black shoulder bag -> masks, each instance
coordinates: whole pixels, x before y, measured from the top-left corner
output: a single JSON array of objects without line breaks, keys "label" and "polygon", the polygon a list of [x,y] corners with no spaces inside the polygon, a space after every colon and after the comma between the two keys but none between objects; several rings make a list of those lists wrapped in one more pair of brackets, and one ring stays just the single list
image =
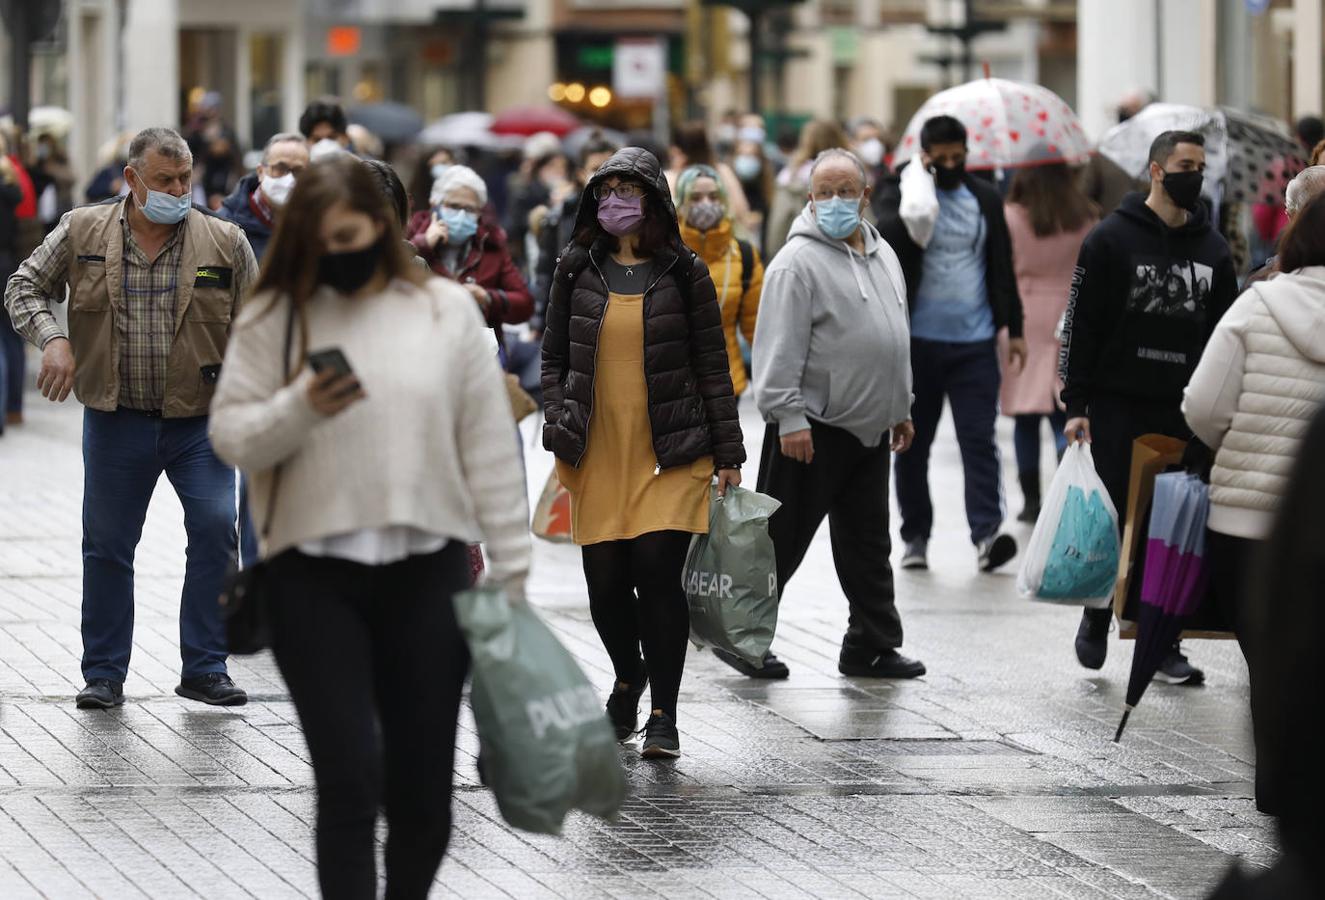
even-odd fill
[{"label": "black shoulder bag", "polygon": [[[226,628],[228,650],[231,655],[252,655],[271,646],[271,607],[274,602],[272,580],[268,561],[263,559],[241,569],[236,561],[232,562],[225,579],[219,601]],[[264,542],[269,534],[284,463],[275,466],[264,518],[260,532]],[[289,376],[289,360],[293,334],[294,308],[292,303],[287,321],[284,343],[283,370],[288,385]]]}]

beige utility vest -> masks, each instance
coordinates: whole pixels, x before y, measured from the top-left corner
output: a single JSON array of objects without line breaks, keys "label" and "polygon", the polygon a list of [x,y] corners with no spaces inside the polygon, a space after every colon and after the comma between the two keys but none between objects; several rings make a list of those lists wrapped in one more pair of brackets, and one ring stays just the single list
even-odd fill
[{"label": "beige utility vest", "polygon": [[[162,415],[168,419],[207,415],[226,348],[233,304],[235,225],[195,209],[186,217],[179,265],[174,334],[168,359]],[[123,279],[124,230],[119,221],[125,200],[74,209],[70,224],[70,257],[67,269],[69,337],[76,362],[74,392],[86,407],[104,411],[116,410],[120,393],[120,340],[116,320],[124,308]]]}]

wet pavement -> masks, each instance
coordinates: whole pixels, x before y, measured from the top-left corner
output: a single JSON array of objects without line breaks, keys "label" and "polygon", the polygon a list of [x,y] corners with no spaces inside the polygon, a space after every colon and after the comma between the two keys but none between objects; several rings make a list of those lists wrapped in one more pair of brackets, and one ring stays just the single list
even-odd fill
[{"label": "wet pavement", "polygon": [[[453,842],[435,894],[468,898],[614,897],[829,898],[862,897],[1203,897],[1231,863],[1267,866],[1276,856],[1272,822],[1254,811],[1246,670],[1232,642],[1189,642],[1189,654],[1208,674],[1204,688],[1152,686],[1120,746],[1113,743],[1132,646],[1115,641],[1101,673],[1078,668],[1071,647],[1077,613],[1019,600],[1013,572],[981,576],[965,533],[955,441],[947,424],[935,448],[933,482],[939,523],[931,548],[932,572],[897,574],[907,653],[925,660],[930,674],[911,683],[842,678],[835,665],[846,616],[825,529],[786,594],[775,648],[793,672],[785,683],[748,682],[706,654],[692,652],[679,707],[683,757],[674,763],[647,762],[625,749],[632,796],[616,824],[573,815],[561,839],[532,836],[506,829],[473,767],[477,744],[468,714],[462,720]],[[80,583],[81,411],[32,398],[28,424],[0,438],[0,897],[294,897],[317,893],[311,835],[314,801],[307,755],[289,697],[269,656],[234,660],[230,671],[252,696],[248,707],[216,710],[177,698],[177,609],[184,564],[182,514],[165,480],[154,498],[137,559],[137,633],[125,707],[111,712],[77,712]],[[576,549],[537,542],[531,599],[596,681],[608,688],[612,673],[590,623]],[[551,459],[530,444],[531,496],[540,490]],[[751,453],[757,455],[761,429],[748,401],[742,403]]]}]

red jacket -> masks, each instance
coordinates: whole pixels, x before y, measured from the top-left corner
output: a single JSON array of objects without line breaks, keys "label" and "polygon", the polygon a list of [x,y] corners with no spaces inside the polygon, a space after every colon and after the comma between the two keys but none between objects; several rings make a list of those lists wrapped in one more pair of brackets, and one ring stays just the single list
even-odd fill
[{"label": "red jacket", "polygon": [[509,253],[505,231],[485,217],[480,219],[478,231],[471,241],[468,253],[455,272],[448,271],[437,252],[428,246],[425,235],[433,214],[428,210],[414,213],[406,230],[419,254],[436,274],[463,283],[474,283],[488,291],[493,301],[487,312],[487,323],[497,329],[503,324],[518,324],[528,321],[533,311],[532,294]]}]

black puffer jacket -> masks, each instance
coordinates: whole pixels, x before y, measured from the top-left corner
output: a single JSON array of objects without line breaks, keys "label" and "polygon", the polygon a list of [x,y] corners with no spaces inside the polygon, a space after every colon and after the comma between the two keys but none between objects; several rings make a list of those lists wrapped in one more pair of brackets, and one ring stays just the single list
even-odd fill
[{"label": "black puffer jacket", "polygon": [[[592,193],[597,185],[613,175],[641,182],[647,187],[646,206],[665,209],[671,220],[669,248],[654,257],[654,280],[644,292],[644,364],[653,444],[658,466],[663,469],[686,465],[712,453],[716,468],[737,468],[746,458],[728,362],[719,306],[706,265],[683,245],[666,181],[656,157],[643,149],[627,148],[614,155],[587,184],[579,206],[576,229],[596,223],[598,202]],[[542,383],[545,401],[544,446],[565,462],[578,467],[585,452],[594,397],[594,380],[598,339],[608,301],[608,289],[600,266],[611,246],[611,238],[602,235],[590,248],[572,242],[561,254],[550,293],[543,347]]]}]

